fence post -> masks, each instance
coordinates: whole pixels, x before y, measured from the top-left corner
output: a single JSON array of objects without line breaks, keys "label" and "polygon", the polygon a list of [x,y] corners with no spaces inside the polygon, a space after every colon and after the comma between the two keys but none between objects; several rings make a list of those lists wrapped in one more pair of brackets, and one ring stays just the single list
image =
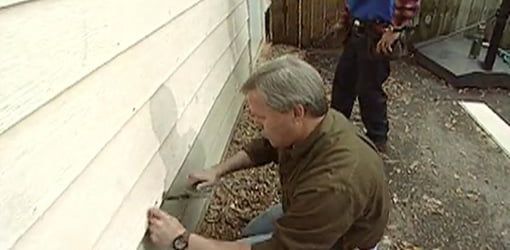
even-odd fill
[{"label": "fence post", "polygon": [[300,8],[300,2],[303,0],[287,0],[287,17],[286,15],[287,21],[287,28],[286,26],[287,34],[287,44],[288,44],[300,47],[300,43],[299,45],[300,38],[300,29],[301,31],[300,22],[300,15],[301,17]]}]

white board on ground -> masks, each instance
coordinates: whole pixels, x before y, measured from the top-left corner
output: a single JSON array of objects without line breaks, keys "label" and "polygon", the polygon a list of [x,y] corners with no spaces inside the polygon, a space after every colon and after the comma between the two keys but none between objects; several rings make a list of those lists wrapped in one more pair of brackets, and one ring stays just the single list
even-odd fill
[{"label": "white board on ground", "polygon": [[510,126],[496,113],[488,106],[484,103],[476,102],[471,102],[461,101],[460,104],[471,116],[492,138],[506,153],[510,158]]}]

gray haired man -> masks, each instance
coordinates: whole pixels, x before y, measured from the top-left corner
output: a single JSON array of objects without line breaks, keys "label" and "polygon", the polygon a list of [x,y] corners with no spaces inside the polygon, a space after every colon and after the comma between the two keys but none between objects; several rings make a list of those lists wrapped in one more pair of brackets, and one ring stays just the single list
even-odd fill
[{"label": "gray haired man", "polygon": [[277,250],[284,249],[303,250],[356,249],[374,249],[382,236],[388,219],[390,206],[389,194],[383,171],[383,164],[369,139],[365,138],[344,116],[337,112],[329,109],[321,77],[315,69],[303,61],[294,57],[286,56],[272,61],[260,67],[243,86],[241,91],[245,94],[252,118],[262,127],[262,138],[252,141],[248,146],[226,161],[210,169],[194,173],[188,177],[191,184],[200,182],[199,188],[213,184],[228,173],[273,162],[278,163],[282,190],[281,204],[271,208],[253,220],[244,231],[246,238],[235,242],[227,242],[208,239],[195,234],[191,234],[173,217],[157,209],[148,210],[150,238],[157,244],[165,247],[173,245],[174,249],[216,249],[227,250],[234,249]]}]

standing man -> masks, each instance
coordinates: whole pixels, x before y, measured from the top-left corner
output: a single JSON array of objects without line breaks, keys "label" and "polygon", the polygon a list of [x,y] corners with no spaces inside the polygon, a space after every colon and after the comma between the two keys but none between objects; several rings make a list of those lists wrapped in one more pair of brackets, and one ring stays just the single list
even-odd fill
[{"label": "standing man", "polygon": [[383,235],[389,217],[390,201],[389,191],[384,176],[383,163],[369,139],[358,133],[358,129],[341,114],[329,108],[321,76],[315,69],[305,62],[294,57],[285,56],[263,65],[242,86],[253,120],[262,127],[262,137],[251,142],[246,148],[215,167],[190,175],[191,183],[200,183],[198,187],[213,184],[226,174],[248,168],[262,166],[271,162],[278,162],[282,193],[281,202],[256,218],[248,225],[244,233],[247,238],[237,242],[227,242],[211,240],[188,232],[175,218],[157,209],[151,209],[148,214],[150,238],[157,244],[163,247],[171,246],[179,250],[329,250],[374,249]]},{"label": "standing man", "polygon": [[420,0],[345,0],[346,6],[346,12],[343,25],[349,30],[343,53],[338,63],[333,82],[332,99],[332,107],[342,113],[348,118],[350,117],[355,99],[358,97],[362,120],[367,131],[367,135],[383,153],[388,137],[389,126],[387,116],[387,97],[382,87],[390,73],[389,55],[393,52],[392,46],[399,38],[402,31],[409,25],[419,8]]}]

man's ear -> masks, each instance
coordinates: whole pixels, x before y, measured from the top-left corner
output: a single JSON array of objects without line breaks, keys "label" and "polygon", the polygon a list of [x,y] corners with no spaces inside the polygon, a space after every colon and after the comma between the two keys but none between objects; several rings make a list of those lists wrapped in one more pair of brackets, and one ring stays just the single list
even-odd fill
[{"label": "man's ear", "polygon": [[306,112],[304,106],[300,104],[296,105],[293,109],[293,112],[294,118],[299,119],[305,118],[304,117]]}]

